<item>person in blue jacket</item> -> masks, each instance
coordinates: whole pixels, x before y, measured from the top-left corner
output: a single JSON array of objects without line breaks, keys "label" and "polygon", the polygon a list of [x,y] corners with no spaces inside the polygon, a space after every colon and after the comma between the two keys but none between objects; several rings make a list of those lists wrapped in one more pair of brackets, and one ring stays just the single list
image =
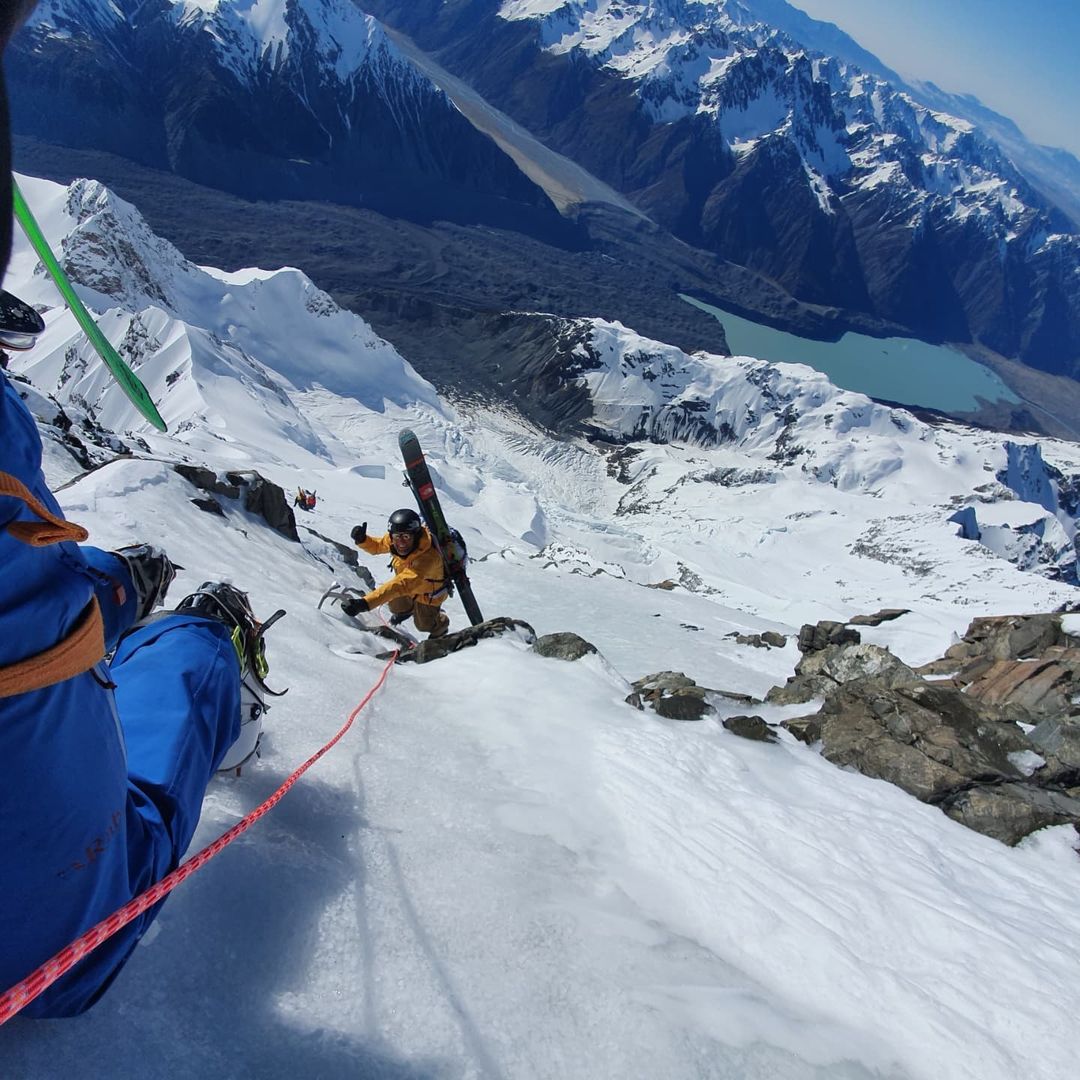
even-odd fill
[{"label": "person in blue jacket", "polygon": [[[193,834],[207,785],[217,769],[253,749],[264,701],[260,676],[266,671],[258,625],[243,593],[229,585],[209,582],[170,613],[150,614],[164,597],[175,570],[165,554],[145,544],[110,553],[83,543],[87,532],[65,519],[41,472],[41,444],[35,423],[12,382],[0,370],[0,759],[5,774],[0,789],[0,995],[84,932],[176,867]],[[106,941],[24,1009],[22,1015],[59,1018],[83,1012],[107,989],[158,912],[159,904]],[[5,91],[0,77],[0,280],[9,260],[12,222],[10,144]],[[0,51],[34,4],[0,2]]]}]

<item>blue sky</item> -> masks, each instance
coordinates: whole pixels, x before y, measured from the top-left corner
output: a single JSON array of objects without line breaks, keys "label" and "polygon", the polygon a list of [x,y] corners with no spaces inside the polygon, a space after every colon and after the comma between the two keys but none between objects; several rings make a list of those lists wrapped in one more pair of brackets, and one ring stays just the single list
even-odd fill
[{"label": "blue sky", "polygon": [[903,76],[931,80],[948,91],[972,93],[988,106],[1011,119],[1035,142],[1064,147],[1080,157],[1080,0],[902,0],[788,0],[815,18],[834,23]]}]

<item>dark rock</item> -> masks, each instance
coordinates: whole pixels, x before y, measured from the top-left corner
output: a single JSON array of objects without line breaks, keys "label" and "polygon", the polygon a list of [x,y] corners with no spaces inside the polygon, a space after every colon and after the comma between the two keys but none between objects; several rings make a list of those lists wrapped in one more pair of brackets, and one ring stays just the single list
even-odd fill
[{"label": "dark rock", "polygon": [[723,726],[734,734],[750,740],[771,743],[778,741],[775,731],[766,723],[762,717],[754,715],[736,715],[725,718],[722,722]]},{"label": "dark rock", "polygon": [[230,499],[238,499],[240,495],[240,485],[232,483],[227,483],[220,481],[216,473],[209,469],[180,463],[172,465],[175,471],[195,486],[206,492],[223,496]]},{"label": "dark rock", "polygon": [[497,617],[456,632],[449,633],[439,638],[427,638],[410,651],[402,652],[397,659],[399,663],[411,662],[424,663],[443,658],[463,648],[474,646],[482,639],[495,637],[513,632],[531,643],[537,639],[533,629],[527,622],[506,617]]},{"label": "dark rock", "polygon": [[293,542],[299,542],[294,515],[290,504],[282,488],[253,471],[226,473],[224,482],[215,473],[209,469],[180,464],[173,464],[175,471],[201,490],[233,500],[239,500],[242,494],[244,510],[259,516],[272,528]]},{"label": "dark rock", "polygon": [[822,720],[818,715],[808,716],[788,719],[781,722],[780,726],[786,729],[798,740],[808,745],[813,745],[821,740]]},{"label": "dark rock", "polygon": [[244,489],[244,509],[259,516],[273,529],[293,542],[299,542],[294,513],[289,499],[280,486],[264,478],[256,472],[228,473],[226,478]]},{"label": "dark rock", "polygon": [[980,782],[1023,779],[1019,770],[1010,760],[1008,754],[1033,749],[1030,742],[1016,725],[994,710],[969,699],[965,694],[921,682],[891,688],[883,687],[870,677],[845,684],[827,699],[821,710],[823,755],[836,764],[895,784],[925,802],[938,802],[954,792]]},{"label": "dark rock", "polygon": [[869,644],[832,645],[824,649],[804,653],[796,667],[795,673],[784,686],[771,688],[764,699],[771,704],[795,704],[804,703],[816,697],[826,698],[840,686],[853,680],[874,677],[880,685],[889,686],[913,684],[920,681],[915,673],[885,648]]},{"label": "dark rock", "polygon": [[658,714],[667,718],[681,720],[700,720],[716,711],[705,701],[707,691],[681,672],[663,671],[635,681],[632,686],[642,702],[652,706]]},{"label": "dark rock", "polygon": [[856,644],[862,640],[859,632],[848,628],[844,623],[827,620],[822,620],[815,625],[805,624],[800,628],[797,645],[800,651],[805,653],[823,650],[831,645]]},{"label": "dark rock", "polygon": [[571,661],[577,660],[586,655],[597,652],[596,648],[591,643],[572,632],[562,632],[541,636],[532,647],[535,652],[542,656]]},{"label": "dark rock", "polygon": [[202,511],[212,513],[218,516],[225,517],[225,511],[215,499],[209,498],[194,498],[189,500]]},{"label": "dark rock", "polygon": [[704,719],[716,711],[704,699],[703,694],[695,693],[696,688],[675,691],[657,698],[652,703],[658,715],[670,719],[684,721],[694,721]]},{"label": "dark rock", "polygon": [[888,608],[869,615],[856,615],[848,621],[849,625],[858,625],[877,626],[884,622],[894,620],[910,612],[910,609],[894,609]]},{"label": "dark rock", "polygon": [[948,816],[972,829],[1012,846],[1034,831],[1048,826],[1071,824],[1080,832],[1080,800],[1064,793],[1041,789],[1018,783],[1010,783],[992,786],[980,786],[951,795],[942,802],[942,808]]},{"label": "dark rock", "polygon": [[1046,759],[1046,765],[1038,771],[1038,779],[1041,784],[1062,786],[1067,788],[1080,784],[1080,718],[1045,719],[1028,732],[1028,737],[1038,753]]}]

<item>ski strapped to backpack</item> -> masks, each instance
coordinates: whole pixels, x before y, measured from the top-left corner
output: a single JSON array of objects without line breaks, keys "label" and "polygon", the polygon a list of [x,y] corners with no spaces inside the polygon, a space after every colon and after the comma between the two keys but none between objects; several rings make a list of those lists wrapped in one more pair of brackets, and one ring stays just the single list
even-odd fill
[{"label": "ski strapped to backpack", "polygon": [[476,626],[484,621],[466,572],[467,550],[460,533],[446,522],[419,440],[412,430],[406,429],[399,434],[399,443],[405,467],[405,484],[412,490],[422,518],[443,558],[447,580],[457,591],[470,622]]}]

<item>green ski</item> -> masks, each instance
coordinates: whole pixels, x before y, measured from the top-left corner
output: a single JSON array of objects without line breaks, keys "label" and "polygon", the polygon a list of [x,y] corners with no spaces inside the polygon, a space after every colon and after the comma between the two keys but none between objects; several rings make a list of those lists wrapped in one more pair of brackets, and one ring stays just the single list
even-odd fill
[{"label": "green ski", "polygon": [[113,348],[78,297],[35,220],[18,186],[13,179],[13,199],[15,215],[27,238],[56,285],[67,305],[91,343],[122,389],[144,418],[161,431],[166,431],[167,427],[144,385]]}]

